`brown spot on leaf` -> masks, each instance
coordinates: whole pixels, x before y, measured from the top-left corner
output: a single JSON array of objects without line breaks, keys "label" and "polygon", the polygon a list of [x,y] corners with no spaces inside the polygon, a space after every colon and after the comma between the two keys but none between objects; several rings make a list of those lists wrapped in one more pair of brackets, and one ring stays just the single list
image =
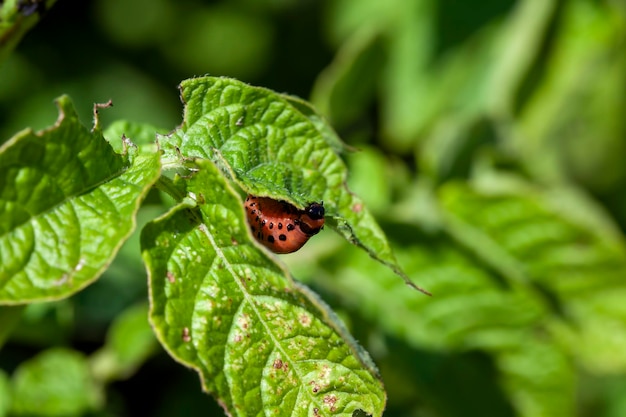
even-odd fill
[{"label": "brown spot on leaf", "polygon": [[308,315],[304,314],[302,314],[301,316],[300,314],[299,320],[301,324],[308,327],[311,323],[311,319]]},{"label": "brown spot on leaf", "polygon": [[336,409],[335,405],[337,401],[337,397],[334,395],[325,395],[323,399],[324,404],[326,404],[328,405],[331,412],[334,412]]},{"label": "brown spot on leaf", "polygon": [[183,342],[187,343],[191,341],[190,331],[188,327],[184,327],[182,333],[182,338]]},{"label": "brown spot on leaf", "polygon": [[309,385],[312,385],[312,392],[315,393],[319,392],[320,388],[319,384],[315,381],[310,381]]}]

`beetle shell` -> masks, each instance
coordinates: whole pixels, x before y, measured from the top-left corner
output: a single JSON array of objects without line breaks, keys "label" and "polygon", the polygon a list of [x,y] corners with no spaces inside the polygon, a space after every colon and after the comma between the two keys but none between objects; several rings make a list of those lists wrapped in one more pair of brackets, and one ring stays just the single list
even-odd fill
[{"label": "beetle shell", "polygon": [[245,202],[245,206],[247,217],[252,233],[257,240],[273,252],[280,254],[292,253],[298,250],[308,241],[310,237],[316,234],[324,227],[324,208],[322,203],[312,203],[303,210],[298,209],[285,201],[280,201],[265,197],[257,197],[249,195]]}]

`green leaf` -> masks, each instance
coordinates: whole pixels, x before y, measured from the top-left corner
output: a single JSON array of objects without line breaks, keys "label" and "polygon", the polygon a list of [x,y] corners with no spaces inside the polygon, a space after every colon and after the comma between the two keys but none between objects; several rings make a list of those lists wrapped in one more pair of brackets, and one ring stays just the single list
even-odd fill
[{"label": "green leaf", "polygon": [[559,23],[550,46],[552,52],[546,56],[545,73],[529,96],[527,103],[521,110],[511,142],[521,158],[526,170],[543,181],[561,181],[566,177],[574,178],[576,183],[589,187],[594,194],[616,192],[623,187],[626,174],[622,168],[621,157],[626,151],[626,143],[623,132],[626,128],[621,110],[626,104],[626,79],[623,75],[626,71],[626,56],[615,53],[626,37],[625,13],[618,6],[602,3],[576,1],[565,3],[559,18]]},{"label": "green leaf", "polygon": [[344,143],[322,114],[310,103],[298,97],[284,94],[280,95],[314,124],[318,131],[335,153],[340,154],[347,151],[353,151],[354,149]]},{"label": "green leaf", "polygon": [[[441,193],[450,231],[456,239],[502,275],[503,279],[513,287],[524,288],[534,293],[537,300],[559,312],[559,319],[551,323],[550,327],[561,344],[573,353],[588,367],[597,371],[614,371],[626,369],[626,361],[621,352],[626,351],[626,312],[622,300],[626,293],[626,246],[621,235],[600,210],[580,194],[563,189],[543,190],[510,182],[505,184],[493,180],[480,182],[474,187],[457,184],[446,186]],[[533,290],[538,286],[542,292]]]},{"label": "green leaf", "polygon": [[122,153],[125,146],[129,146],[127,142],[125,145],[123,137],[130,141],[137,146],[153,144],[156,140],[156,134],[159,133],[163,134],[167,133],[167,129],[160,129],[152,125],[145,123],[137,123],[124,120],[112,122],[103,133],[103,135],[117,153]]},{"label": "green leaf", "polygon": [[230,187],[215,165],[208,161],[196,160],[198,171],[185,181],[187,198],[166,215],[147,226],[142,233],[143,255],[149,270],[151,309],[150,318],[160,341],[174,358],[199,372],[204,389],[216,396],[229,415],[349,415],[363,409],[368,415],[381,416],[385,402],[385,395],[376,370],[369,357],[349,336],[339,321],[325,305],[305,287],[296,284],[267,254],[251,236],[245,218],[242,201]]},{"label": "green leaf", "polygon": [[75,351],[59,348],[54,348],[46,351],[19,366],[13,376],[13,390],[14,394],[11,413],[17,416],[79,416],[88,411],[98,408],[102,401],[103,394],[99,388],[92,379],[86,358],[81,354]]},{"label": "green leaf", "polygon": [[57,123],[51,128],[38,132],[28,129],[19,133],[0,148],[0,303],[14,304],[63,298],[86,286],[98,277],[111,261],[119,248],[132,231],[139,204],[160,173],[158,154],[154,148],[131,149],[128,155],[117,155],[97,130],[91,132],[79,123],[78,117],[68,97],[64,96],[57,101],[60,113]]},{"label": "green leaf", "polygon": [[490,88],[488,93],[490,109],[494,115],[502,117],[506,120],[511,117],[515,109],[524,78],[528,77],[533,65],[543,51],[546,35],[557,16],[559,2],[554,0],[538,1],[526,0],[518,3],[507,24],[498,36],[498,46],[490,80]]},{"label": "green leaf", "polygon": [[91,358],[92,367],[94,375],[99,381],[107,381],[128,377],[147,359],[155,352],[158,345],[148,321],[148,304],[140,304],[127,309],[115,319],[108,331],[106,345]]},{"label": "green leaf", "polygon": [[312,201],[324,201],[327,224],[350,242],[364,249],[375,259],[390,267],[410,285],[421,290],[404,275],[396,261],[385,235],[360,199],[348,190],[346,183],[347,169],[335,151],[337,143],[310,118],[311,113],[303,114],[293,105],[293,101],[266,89],[249,86],[239,81],[223,78],[204,77],[184,81],[181,85],[182,98],[185,104],[185,113],[183,125],[172,134],[160,138],[165,157],[173,161],[193,157],[209,159],[217,164],[247,193],[287,201],[302,209]]},{"label": "green leaf", "polygon": [[530,296],[518,291],[503,291],[499,284],[500,277],[491,273],[448,238],[424,233],[421,229],[409,224],[389,226],[391,237],[395,230],[405,236],[398,255],[410,275],[425,283],[436,294],[431,300],[407,290],[393,275],[380,266],[373,267],[365,264],[363,255],[353,251],[343,250],[330,259],[323,259],[320,268],[329,270],[324,265],[332,265],[327,274],[319,273],[314,282],[341,299],[343,303],[358,309],[359,313],[396,337],[400,337],[414,347],[444,350],[455,349],[500,349],[510,345],[510,332],[516,335],[520,328],[533,325],[545,316],[545,308]]},{"label": "green leaf", "polygon": [[359,31],[347,41],[337,54],[333,62],[318,77],[311,94],[312,100],[322,113],[326,114],[336,126],[348,126],[362,116],[366,107],[371,105],[375,95],[378,77],[384,62],[384,56],[381,33],[371,26],[366,26],[363,30]]},{"label": "green leaf", "polygon": [[565,353],[555,345],[533,337],[532,332],[520,332],[517,345],[496,355],[496,361],[498,368],[502,374],[501,378],[503,387],[517,411],[520,417],[549,416],[576,416],[575,390],[577,381],[573,365]]},{"label": "green leaf", "polygon": [[[500,38],[502,28],[496,24],[479,25],[472,20],[475,29],[456,43],[449,40],[468,30],[465,24],[451,36],[441,34],[448,31],[447,25],[465,16],[468,10],[457,6],[449,8],[446,17],[439,16],[437,2],[430,0],[404,0],[383,2],[339,2],[335,12],[342,32],[351,32],[329,67],[318,76],[312,99],[329,118],[340,125],[358,118],[370,117],[361,110],[378,87],[381,129],[386,148],[408,153],[419,142],[429,137],[433,130],[436,137],[450,136],[450,122],[454,127],[484,117],[490,98],[487,94],[492,86],[491,76],[494,72],[494,45]],[[501,6],[494,3],[485,7],[486,16],[506,10],[508,6]]]},{"label": "green leaf", "polygon": [[[553,415],[572,416],[574,389],[573,365],[565,359],[566,355],[559,343],[547,336],[550,325],[549,311],[532,292],[521,289],[504,288],[501,284],[502,278],[445,235],[426,234],[411,224],[401,224],[389,228],[391,237],[405,236],[397,257],[406,267],[409,274],[423,282],[436,293],[433,298],[418,297],[414,292],[408,292],[392,274],[379,265],[373,268],[363,264],[363,254],[345,250],[335,254],[332,258],[322,260],[326,273],[316,272],[316,282],[366,319],[373,329],[380,329],[395,338],[403,340],[418,351],[444,352],[485,351],[493,355],[498,373],[496,377],[520,416]],[[427,393],[422,393],[425,402],[447,401],[447,398],[430,398]],[[534,410],[551,410],[540,415]],[[430,395],[446,395],[436,392]]]},{"label": "green leaf", "polygon": [[[541,298],[537,298],[534,292],[521,287],[507,288],[501,275],[444,234],[427,233],[413,225],[404,223],[388,227],[390,237],[403,240],[397,255],[409,274],[423,282],[436,293],[433,298],[418,297],[415,293],[406,291],[403,285],[388,271],[379,265],[373,268],[364,264],[364,255],[351,250],[343,250],[326,259],[322,259],[314,282],[341,300],[342,304],[356,311],[377,329],[406,342],[418,352],[462,352],[479,350],[488,352],[493,358],[498,372],[496,378],[520,416],[552,415],[567,416],[573,415],[575,386],[574,366],[558,338],[551,337],[553,317]],[[432,399],[427,393],[422,393],[425,402],[447,401],[443,393],[431,392]]]},{"label": "green leaf", "polygon": [[[516,190],[511,183],[507,189],[498,189],[496,184],[478,184],[474,187],[451,183],[442,190],[442,204],[448,215],[453,233],[463,242],[480,239],[485,245],[474,249],[502,270],[517,271],[506,274],[511,282],[518,280],[527,283],[537,283],[561,297],[578,294],[585,291],[626,284],[626,247],[622,239],[614,230],[610,233],[606,227],[607,219],[582,196],[570,193],[565,189],[551,189],[544,193],[540,189],[521,185]],[[579,207],[587,207],[581,213]]]},{"label": "green leaf", "polygon": [[107,336],[107,345],[113,349],[121,363],[127,366],[143,362],[154,350],[156,346],[153,332],[148,322],[148,306],[144,303],[125,310],[114,322]]}]

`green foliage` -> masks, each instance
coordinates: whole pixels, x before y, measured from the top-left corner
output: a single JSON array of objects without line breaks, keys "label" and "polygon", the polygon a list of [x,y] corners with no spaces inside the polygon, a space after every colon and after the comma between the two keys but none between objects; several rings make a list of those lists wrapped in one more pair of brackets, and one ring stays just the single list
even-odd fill
[{"label": "green foliage", "polygon": [[[622,161],[626,145],[626,56],[626,9],[622,2],[607,0],[487,0],[479,3],[444,0],[219,1],[203,2],[93,0],[76,5],[66,0],[57,3],[11,55],[18,39],[43,15],[22,16],[15,1],[3,1],[0,11],[0,109],[0,226],[0,294],[5,305],[0,308],[0,415],[170,415],[335,414],[438,417],[626,416],[626,239],[626,170]],[[285,200],[299,207],[323,199],[327,226],[300,251],[276,258],[248,233],[241,201],[249,193]],[[89,105],[112,98],[116,107],[100,109],[92,132],[78,121],[90,118]],[[40,131],[53,117],[51,98],[71,94],[76,110],[62,97],[59,123]],[[404,284],[418,283],[434,295],[428,298]],[[214,396],[223,411],[200,396],[201,387]],[[268,89],[227,78],[196,77],[205,73],[235,77]],[[174,86],[181,79],[182,123]],[[200,375],[179,368],[162,351]],[[63,209],[85,206],[91,213]]]},{"label": "green foliage", "polygon": [[198,78],[181,83],[182,100],[186,103],[184,122],[180,129],[170,135],[164,136],[160,139],[166,159],[175,160],[181,156],[211,159],[221,166],[245,192],[258,196],[266,196],[289,202],[302,209],[313,201],[323,201],[330,226],[351,242],[364,249],[374,258],[391,267],[410,285],[415,286],[402,272],[382,231],[360,199],[348,190],[345,183],[347,170],[336,152],[337,140],[313,120],[308,119],[315,114],[303,114],[288,100],[266,89],[253,88],[235,80],[219,78]]},{"label": "green foliage", "polygon": [[161,342],[178,361],[197,370],[201,375],[204,389],[217,395],[226,410],[234,414],[239,410],[254,414],[269,412],[276,415],[309,414],[326,414],[353,415],[355,405],[370,415],[381,415],[384,408],[385,395],[372,363],[366,353],[361,351],[324,304],[307,291],[294,284],[286,273],[258,248],[245,223],[242,203],[235,192],[230,189],[215,165],[209,162],[197,161],[197,174],[185,182],[185,193],[196,203],[184,202],[147,227],[142,236],[144,255],[150,274],[151,320]]},{"label": "green foliage", "polygon": [[107,382],[127,377],[131,375],[156,351],[157,345],[154,335],[146,319],[148,311],[148,306],[143,304],[128,308],[119,315],[112,324],[107,334],[105,346],[91,357],[91,369],[96,379]]},{"label": "green foliage", "polygon": [[[384,235],[364,206],[345,186],[346,168],[334,151],[340,142],[305,103],[232,80],[206,77],[185,81],[181,87],[186,105],[184,123],[175,133],[158,137],[162,150],[150,143],[156,130],[150,125],[122,122],[113,123],[102,137],[97,116],[92,132],[82,126],[67,96],[59,99],[60,116],[56,126],[37,133],[26,129],[1,147],[0,164],[5,181],[2,188],[4,229],[3,259],[1,300],[5,305],[68,297],[98,277],[134,227],[139,204],[158,177],[161,157],[166,173],[175,172],[173,179],[164,174],[157,185],[178,202],[167,215],[143,228],[142,247],[150,279],[150,318],[161,344],[179,361],[198,370],[206,390],[214,394],[229,414],[270,412],[287,416],[301,409],[317,415],[362,413],[381,416],[386,397],[376,367],[327,306],[308,289],[294,283],[291,277],[256,243],[247,226],[242,201],[233,184],[250,193],[286,200],[304,207],[308,201],[326,201],[327,214],[335,218],[334,225],[375,258],[399,271]],[[91,358],[93,373],[89,372],[87,359],[72,351],[44,353],[16,370],[13,411],[16,415],[37,413],[40,406],[50,415],[78,415],[98,405],[91,385],[80,382],[88,372],[96,385],[125,377],[151,355],[154,344],[141,310],[129,310],[113,324],[107,344]],[[57,382],[55,367],[63,368],[66,361],[68,372]],[[38,382],[37,396],[29,398],[28,387]],[[15,323],[13,310],[5,310],[8,322]],[[40,372],[49,372],[50,378],[37,380]]]},{"label": "green foliage", "polygon": [[96,279],[112,259],[122,243],[132,231],[139,203],[158,176],[159,165],[155,152],[137,150],[125,158],[112,151],[97,129],[91,133],[80,124],[72,105],[66,96],[58,100],[60,115],[57,124],[51,129],[37,133],[29,129],[19,133],[0,148],[0,166],[2,170],[1,196],[0,251],[1,256],[0,279],[0,301],[4,304],[16,304],[67,297]]},{"label": "green foliage", "polygon": [[87,360],[83,355],[71,350],[56,348],[45,351],[19,366],[13,376],[13,394],[11,411],[12,415],[77,416],[96,408],[102,400],[102,393],[91,376]]}]

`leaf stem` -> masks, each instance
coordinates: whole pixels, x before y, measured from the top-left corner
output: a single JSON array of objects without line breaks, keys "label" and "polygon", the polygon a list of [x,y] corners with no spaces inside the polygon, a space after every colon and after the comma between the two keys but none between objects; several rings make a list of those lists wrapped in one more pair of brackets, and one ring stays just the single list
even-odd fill
[{"label": "leaf stem", "polygon": [[176,202],[181,202],[185,196],[185,193],[181,190],[175,185],[173,180],[167,176],[161,175],[155,184],[155,186],[157,189],[166,193],[173,198]]}]

